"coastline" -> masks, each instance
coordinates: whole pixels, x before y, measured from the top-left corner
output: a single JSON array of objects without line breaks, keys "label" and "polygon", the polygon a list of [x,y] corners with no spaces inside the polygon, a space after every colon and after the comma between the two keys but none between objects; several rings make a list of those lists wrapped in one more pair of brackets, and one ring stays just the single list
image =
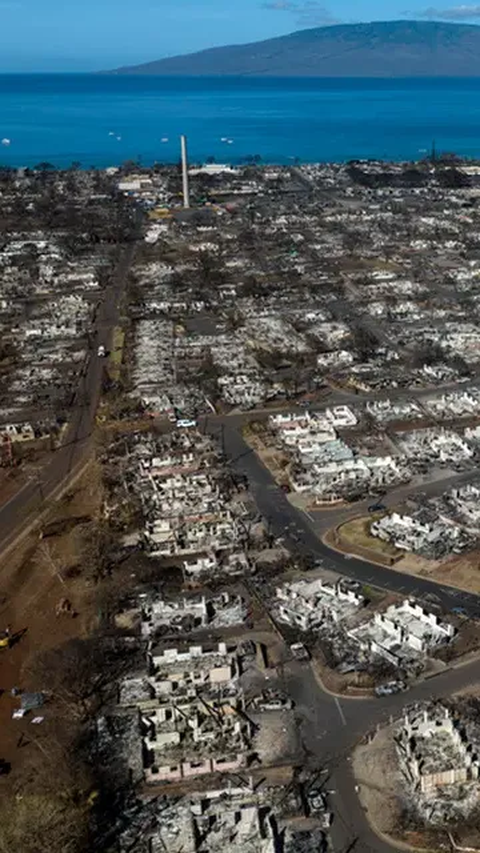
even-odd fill
[{"label": "coastline", "polygon": [[204,162],[210,157],[237,166],[245,157],[258,155],[264,165],[285,165],[320,163],[344,163],[352,159],[380,159],[396,162],[420,160],[436,139],[437,149],[472,158],[480,156],[477,111],[471,108],[480,94],[480,78],[345,78],[249,76],[176,77],[102,72],[74,73],[0,74],[0,139],[10,140],[10,145],[0,147],[0,166],[31,167],[44,160],[61,169],[78,160],[84,168],[104,168],[140,158],[142,165],[178,163],[180,133],[188,136],[191,162]]}]

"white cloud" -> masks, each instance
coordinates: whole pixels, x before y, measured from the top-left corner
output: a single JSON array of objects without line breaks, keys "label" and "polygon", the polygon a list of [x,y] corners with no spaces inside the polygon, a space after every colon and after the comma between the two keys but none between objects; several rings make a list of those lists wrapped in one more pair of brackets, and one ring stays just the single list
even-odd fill
[{"label": "white cloud", "polygon": [[328,9],[317,0],[303,0],[303,2],[296,2],[293,0],[271,0],[262,4],[262,8],[272,11],[287,12],[294,15],[297,23],[301,26],[317,26],[334,24],[338,22],[332,15]]},{"label": "white cloud", "polygon": [[456,21],[461,21],[472,20],[476,18],[480,18],[480,4],[474,5],[461,5],[444,9],[439,9],[434,7],[430,7],[419,13],[420,17],[432,19],[440,19]]}]

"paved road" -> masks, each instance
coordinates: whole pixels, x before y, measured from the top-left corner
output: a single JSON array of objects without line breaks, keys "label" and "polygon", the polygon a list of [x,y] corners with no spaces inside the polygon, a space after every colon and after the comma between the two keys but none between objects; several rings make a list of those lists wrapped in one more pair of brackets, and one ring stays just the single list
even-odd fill
[{"label": "paved road", "polygon": [[[318,779],[324,780],[325,790],[330,790],[329,803],[334,815],[331,833],[334,850],[339,853],[350,850],[354,853],[390,853],[397,848],[377,836],[371,828],[356,792],[348,755],[356,743],[379,724],[388,721],[391,716],[399,717],[404,707],[414,702],[450,696],[457,691],[478,683],[480,679],[480,661],[468,665],[445,671],[419,684],[405,694],[370,700],[337,699],[320,688],[309,665],[292,662],[285,665],[282,675],[285,688],[294,699],[300,722],[300,734],[305,754],[305,763],[317,772],[328,771]],[[421,598],[429,595],[447,610],[460,605],[473,615],[480,616],[480,597],[411,577],[360,560],[346,559],[320,542],[305,515],[290,504],[285,495],[277,486],[271,474],[251,450],[235,426],[224,421],[222,438],[226,453],[233,467],[247,476],[259,509],[277,536],[282,536],[292,552],[309,554],[322,561],[324,567],[366,583]],[[208,431],[221,437],[222,425],[213,420],[206,424]]]},{"label": "paved road", "polygon": [[346,702],[342,703],[321,691],[308,664],[292,664],[286,666],[284,676],[285,687],[295,702],[295,710],[299,723],[299,733],[304,752],[304,765],[317,774],[317,782],[325,792],[336,792],[327,795],[328,803],[334,817],[330,832],[334,850],[339,853],[351,849],[358,853],[391,853],[394,848],[377,837],[369,825],[355,790],[355,782],[352,777],[349,755],[356,742],[371,728],[371,717],[379,707],[372,702],[358,703]]},{"label": "paved road", "polygon": [[[411,576],[335,552],[320,541],[306,515],[292,506],[283,492],[276,484],[271,474],[243,439],[241,433],[227,424],[223,427],[223,439],[226,453],[234,468],[248,477],[250,486],[260,511],[277,537],[283,537],[287,547],[300,554],[309,555],[322,562],[324,568],[345,575],[366,585],[375,585],[403,595],[408,595],[438,603],[446,612],[460,606],[471,616],[480,617],[480,596]],[[220,435],[223,426],[211,421],[206,424],[209,432]],[[331,524],[335,523],[335,511],[330,511]]]},{"label": "paved road", "polygon": [[442,477],[431,480],[427,482],[403,485],[395,488],[378,498],[370,496],[364,500],[333,510],[313,508],[308,513],[318,533],[323,534],[332,527],[332,515],[334,515],[336,526],[351,518],[367,514],[369,505],[379,502],[389,508],[394,508],[406,501],[409,495],[418,494],[424,494],[429,498],[442,495],[448,489],[457,488],[468,483],[478,484],[480,480],[480,471],[476,469],[453,474],[447,470],[442,472]]},{"label": "paved road", "polygon": [[118,321],[120,303],[135,250],[135,243],[131,242],[123,251],[111,284],[106,290],[95,319],[92,338],[92,349],[80,375],[73,406],[73,412],[61,446],[54,454],[39,479],[30,481],[6,503],[0,507],[0,550],[5,549],[40,511],[46,500],[54,495],[68,480],[85,458],[93,428],[101,392],[105,361],[97,356],[98,345],[103,344],[108,351],[111,343],[113,330]]},{"label": "paved road", "polygon": [[478,682],[480,678],[480,660],[468,665],[445,671],[440,675],[422,682],[407,693],[380,699],[364,700],[338,699],[324,692],[317,682],[309,664],[294,662],[286,663],[281,675],[282,687],[293,697],[299,724],[299,733],[304,752],[304,764],[311,770],[318,773],[318,782],[327,794],[330,808],[334,816],[331,832],[333,849],[339,853],[350,849],[356,853],[390,853],[398,848],[376,835],[370,826],[356,791],[350,760],[352,750],[366,734],[375,730],[376,726],[400,717],[405,707],[416,702],[447,697]]},{"label": "paved road", "polygon": [[[478,387],[480,383],[480,367],[472,373],[467,381],[452,381],[428,387],[403,387],[395,388],[391,387],[369,392],[360,390],[356,392],[347,388],[324,388],[323,392],[318,392],[318,400],[310,405],[312,412],[336,405],[346,405],[363,407],[369,402],[395,400],[409,401],[415,400],[421,405],[424,400],[433,397],[438,397],[444,394],[467,391],[469,387]],[[294,400],[278,402],[278,405],[273,404],[265,408],[258,408],[245,411],[234,411],[225,417],[235,423],[241,423],[251,420],[258,420],[280,411],[305,413],[306,408]],[[430,418],[432,426],[437,422],[438,418],[428,414],[425,409],[424,419]],[[392,425],[387,422],[384,426],[388,429]],[[415,421],[411,421],[412,429],[415,425]]]}]

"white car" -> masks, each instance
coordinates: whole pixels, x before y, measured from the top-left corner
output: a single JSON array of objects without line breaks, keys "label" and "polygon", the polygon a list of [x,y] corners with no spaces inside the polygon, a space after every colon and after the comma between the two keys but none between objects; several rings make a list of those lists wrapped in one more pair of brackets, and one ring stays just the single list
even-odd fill
[{"label": "white car", "polygon": [[176,421],[176,426],[182,428],[191,428],[196,427],[196,421],[192,419],[180,419]]},{"label": "white car", "polygon": [[104,345],[100,345],[98,348],[97,352],[97,356],[101,358],[105,357],[106,353],[105,347]]}]

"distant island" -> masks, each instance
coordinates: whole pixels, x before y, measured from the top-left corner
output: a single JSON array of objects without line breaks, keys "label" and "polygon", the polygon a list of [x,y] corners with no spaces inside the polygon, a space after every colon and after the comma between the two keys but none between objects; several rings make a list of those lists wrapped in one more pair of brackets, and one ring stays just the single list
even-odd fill
[{"label": "distant island", "polygon": [[122,74],[206,76],[237,76],[374,77],[480,77],[480,26],[420,21],[393,21],[340,25],[301,30],[285,36],[249,44],[219,47],[185,55],[166,58],[140,65],[120,68],[110,73]]}]

